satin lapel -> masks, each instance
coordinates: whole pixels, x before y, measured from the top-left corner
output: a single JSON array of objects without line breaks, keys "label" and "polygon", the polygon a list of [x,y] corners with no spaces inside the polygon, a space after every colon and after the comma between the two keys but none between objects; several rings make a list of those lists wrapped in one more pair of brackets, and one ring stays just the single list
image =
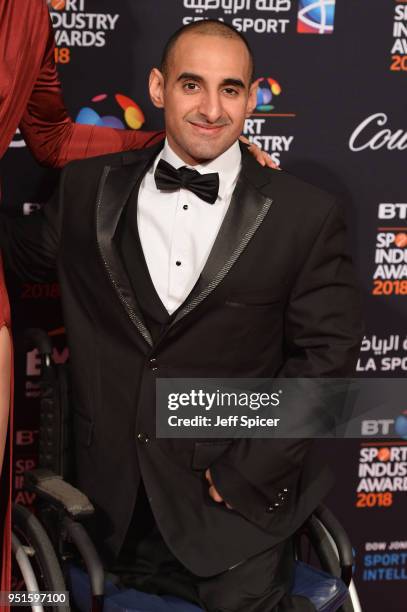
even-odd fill
[{"label": "satin lapel", "polygon": [[[153,346],[153,341],[151,335],[144,322],[127,274],[113,240],[120,217],[127,202],[132,190],[140,179],[148,164],[144,158],[136,163],[117,167],[105,166],[99,185],[96,212],[96,230],[99,249],[106,271],[115,291],[131,321],[136,327],[147,345]],[[144,351],[147,348],[143,342]]]},{"label": "satin lapel", "polygon": [[231,269],[248,244],[263,221],[273,201],[256,189],[245,177],[241,175],[233,194],[229,207],[201,275],[196,285],[173,320],[172,326],[196,308],[202,301],[206,299],[225,277]]}]

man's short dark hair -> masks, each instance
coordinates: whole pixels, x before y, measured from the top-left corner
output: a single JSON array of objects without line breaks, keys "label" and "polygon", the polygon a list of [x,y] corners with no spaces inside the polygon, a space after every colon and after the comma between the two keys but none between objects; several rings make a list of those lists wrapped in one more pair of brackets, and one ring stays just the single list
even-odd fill
[{"label": "man's short dark hair", "polygon": [[166,44],[163,51],[160,68],[165,77],[168,74],[169,62],[172,51],[177,41],[184,33],[193,32],[205,35],[211,35],[240,40],[245,46],[248,51],[251,69],[250,76],[250,83],[254,82],[255,69],[253,53],[249,44],[245,37],[232,26],[221,21],[210,19],[193,22],[179,28],[176,32],[171,35]]}]

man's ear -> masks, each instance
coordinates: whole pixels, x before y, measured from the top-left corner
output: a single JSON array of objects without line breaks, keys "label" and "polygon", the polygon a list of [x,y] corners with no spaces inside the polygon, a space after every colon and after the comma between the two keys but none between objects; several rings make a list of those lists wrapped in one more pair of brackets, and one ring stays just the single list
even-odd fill
[{"label": "man's ear", "polygon": [[248,102],[247,100],[246,116],[249,117],[255,109],[257,101],[257,91],[258,85],[257,81],[256,81],[251,84],[249,91]]},{"label": "man's ear", "polygon": [[149,91],[151,100],[154,105],[158,108],[164,108],[164,76],[158,68],[153,68],[150,73],[149,80]]}]

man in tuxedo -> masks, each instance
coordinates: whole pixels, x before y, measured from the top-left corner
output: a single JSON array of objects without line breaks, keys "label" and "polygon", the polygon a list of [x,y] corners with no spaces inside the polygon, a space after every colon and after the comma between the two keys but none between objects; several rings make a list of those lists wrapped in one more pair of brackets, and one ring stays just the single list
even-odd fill
[{"label": "man in tuxedo", "polygon": [[182,28],[168,41],[160,68],[151,70],[149,91],[154,105],[164,109],[167,137],[164,146],[74,162],[63,171],[58,191],[41,213],[24,220],[1,220],[0,242],[9,264],[21,275],[41,280],[57,264],[71,359],[74,394],[73,408],[77,483],[98,509],[92,529],[108,566],[120,571],[123,581],[147,591],[178,594],[209,611],[260,612],[315,609],[305,598],[289,596],[293,564],[291,537],[320,502],[332,483],[326,467],[316,471],[310,459],[311,440],[257,439],[199,441],[155,438],[155,384],[157,377],[338,377],[352,374],[362,332],[358,294],[351,263],[345,249],[345,228],[334,197],[285,173],[258,166],[238,143],[245,119],[255,107],[256,91],[253,82],[253,57],[245,39],[231,27],[219,22],[201,21]]}]

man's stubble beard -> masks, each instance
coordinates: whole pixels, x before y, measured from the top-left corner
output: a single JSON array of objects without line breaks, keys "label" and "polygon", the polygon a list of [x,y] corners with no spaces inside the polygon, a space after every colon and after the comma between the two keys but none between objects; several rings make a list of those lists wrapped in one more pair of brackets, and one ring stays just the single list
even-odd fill
[{"label": "man's stubble beard", "polygon": [[216,146],[216,143],[205,142],[195,144],[188,146],[188,152],[189,156],[193,158],[197,163],[203,163],[211,161],[215,159],[221,155],[230,145],[223,147],[221,144]]},{"label": "man's stubble beard", "polygon": [[[232,140],[216,142],[207,141],[203,138],[201,141],[197,138],[195,142],[186,140],[181,137],[181,138],[171,135],[178,148],[178,155],[182,158],[182,152],[194,161],[194,163],[199,164],[214,160],[231,147],[238,137]],[[191,161],[185,163],[191,163]]]}]

